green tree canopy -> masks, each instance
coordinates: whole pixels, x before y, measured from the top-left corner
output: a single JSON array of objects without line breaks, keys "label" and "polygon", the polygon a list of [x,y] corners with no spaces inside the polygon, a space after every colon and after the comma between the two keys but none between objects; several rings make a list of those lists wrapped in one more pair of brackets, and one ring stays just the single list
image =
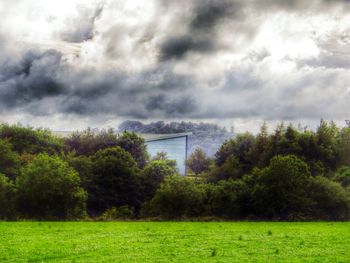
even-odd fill
[{"label": "green tree canopy", "polygon": [[15,216],[15,202],[14,204],[15,198],[15,189],[13,181],[4,175],[0,173],[0,219],[10,219]]},{"label": "green tree canopy", "polygon": [[301,216],[305,214],[311,201],[308,194],[308,186],[310,182],[311,176],[308,165],[304,161],[293,155],[289,155],[287,156],[277,156],[271,159],[269,166],[261,170],[257,169],[252,173],[257,177],[257,182],[253,191],[254,203],[257,213],[263,216],[270,218],[276,217],[286,219],[296,216]]},{"label": "green tree canopy", "polygon": [[199,148],[196,148],[194,152],[190,155],[187,161],[187,165],[196,175],[209,170],[210,162],[211,162],[210,158],[208,158],[203,150]]},{"label": "green tree canopy", "polygon": [[95,213],[100,213],[112,207],[119,207],[125,205],[127,205],[138,208],[142,199],[142,189],[140,172],[135,161],[132,157],[130,153],[118,146],[117,147],[109,148],[99,151],[92,157],[93,165],[93,182],[94,188],[89,197],[89,210]]},{"label": "green tree canopy", "polygon": [[166,177],[164,181],[159,188],[156,193],[154,197],[151,201],[152,210],[154,210],[156,214],[166,217],[196,216],[198,216],[204,213],[206,208],[207,193],[206,188],[204,184],[199,184],[190,179],[183,176],[175,175]]},{"label": "green tree canopy", "polygon": [[117,144],[119,146],[128,152],[129,152],[136,162],[139,168],[143,168],[148,160],[149,158],[146,147],[145,142],[145,140],[137,135],[138,134],[128,132],[124,132],[121,136],[118,137]]},{"label": "green tree canopy", "polygon": [[12,125],[12,126],[3,123],[0,127],[0,139],[8,139],[13,146],[13,150],[20,154],[27,153],[34,154],[43,153],[54,154],[62,152],[64,149],[64,145],[63,140],[57,137],[53,136],[49,130],[41,129],[34,129],[30,127],[23,127],[19,125]]},{"label": "green tree canopy", "polygon": [[163,181],[165,177],[173,175],[177,173],[176,168],[173,167],[168,165],[168,163],[164,160],[153,160],[146,165],[143,170],[143,175],[145,183],[145,191],[147,196],[152,197],[155,193],[157,189]]},{"label": "green tree canopy", "polygon": [[67,163],[63,161],[58,157],[45,154],[39,154],[33,161],[23,168],[21,174],[16,179],[16,186],[18,190],[18,204],[20,212],[26,217],[40,219],[58,219],[75,218],[84,216],[86,212],[86,204],[87,194],[80,186],[80,179],[76,171],[69,167]]},{"label": "green tree canopy", "polygon": [[11,178],[14,179],[17,174],[18,174],[20,167],[20,159],[18,154],[12,150],[12,146],[10,142],[8,140],[0,139],[0,173],[2,173]]}]

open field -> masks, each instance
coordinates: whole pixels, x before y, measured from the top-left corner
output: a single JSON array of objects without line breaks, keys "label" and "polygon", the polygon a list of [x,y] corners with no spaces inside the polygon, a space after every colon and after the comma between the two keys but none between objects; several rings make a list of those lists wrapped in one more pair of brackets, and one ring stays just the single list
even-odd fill
[{"label": "open field", "polygon": [[205,223],[195,222],[83,222],[3,222],[0,225],[0,262],[7,262],[245,262],[350,262],[350,223],[285,223],[211,222]]}]

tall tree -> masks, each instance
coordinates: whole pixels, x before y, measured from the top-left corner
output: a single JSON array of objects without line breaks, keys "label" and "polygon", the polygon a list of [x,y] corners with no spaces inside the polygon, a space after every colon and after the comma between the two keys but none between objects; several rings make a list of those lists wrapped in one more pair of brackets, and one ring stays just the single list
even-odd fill
[{"label": "tall tree", "polygon": [[197,175],[203,172],[205,172],[209,170],[210,162],[211,162],[210,158],[208,158],[203,150],[199,148],[196,148],[195,150],[190,156],[187,161],[187,166]]},{"label": "tall tree", "polygon": [[84,216],[86,212],[86,201],[87,195],[80,185],[80,179],[76,171],[58,157],[45,154],[39,154],[34,160],[23,168],[21,173],[16,179],[16,184],[18,196],[18,203],[20,212],[28,218],[43,219],[72,219]]},{"label": "tall tree", "polygon": [[90,211],[95,214],[98,214],[110,208],[126,205],[138,208],[142,200],[142,184],[140,172],[135,161],[132,157],[130,153],[118,146],[117,147],[109,148],[99,151],[92,157],[93,165],[93,179],[92,183],[94,186],[89,196],[88,206]]}]

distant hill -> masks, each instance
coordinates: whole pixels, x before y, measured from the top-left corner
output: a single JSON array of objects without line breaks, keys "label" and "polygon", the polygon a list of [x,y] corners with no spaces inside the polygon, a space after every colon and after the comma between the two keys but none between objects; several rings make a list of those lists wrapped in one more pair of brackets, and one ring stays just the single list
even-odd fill
[{"label": "distant hill", "polygon": [[213,157],[218,149],[224,141],[235,135],[232,131],[227,131],[226,128],[219,127],[218,125],[206,123],[178,122],[174,122],[166,123],[162,121],[153,122],[148,124],[145,124],[139,121],[133,121],[127,120],[120,124],[118,128],[119,132],[126,131],[131,131],[139,133],[143,133],[166,134],[175,133],[192,132],[192,135],[189,136],[189,153],[193,152],[195,148],[200,147],[206,152],[208,156]]}]

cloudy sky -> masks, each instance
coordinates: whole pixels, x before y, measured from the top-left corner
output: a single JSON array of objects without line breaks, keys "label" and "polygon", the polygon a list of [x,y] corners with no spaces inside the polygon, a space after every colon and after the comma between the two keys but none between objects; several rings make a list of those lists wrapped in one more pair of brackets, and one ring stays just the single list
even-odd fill
[{"label": "cloudy sky", "polygon": [[350,119],[350,1],[342,0],[153,0],[142,1],[138,0],[0,0],[0,121],[48,127],[57,130],[81,129],[87,127],[116,127],[120,121],[127,119],[138,119],[147,122],[153,120],[177,120],[210,121],[229,126],[234,125],[237,131],[254,130],[264,121],[274,124],[279,121],[298,122],[312,127],[322,118],[344,124],[344,119]]}]

